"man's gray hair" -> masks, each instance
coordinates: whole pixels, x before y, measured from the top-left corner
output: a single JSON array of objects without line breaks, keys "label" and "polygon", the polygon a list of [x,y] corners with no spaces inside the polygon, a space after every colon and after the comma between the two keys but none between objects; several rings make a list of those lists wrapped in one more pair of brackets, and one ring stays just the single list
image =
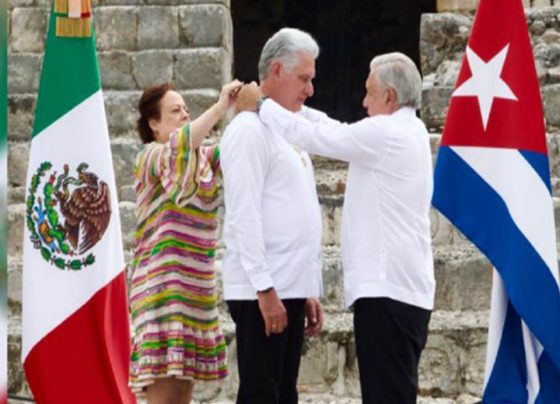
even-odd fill
[{"label": "man's gray hair", "polygon": [[374,72],[379,84],[383,88],[394,88],[397,98],[397,103],[400,107],[407,106],[419,109],[421,105],[422,80],[419,72],[415,64],[410,58],[403,54],[398,52],[394,52],[381,55],[374,57],[370,64],[370,70]]},{"label": "man's gray hair", "polygon": [[306,53],[311,55],[316,59],[319,54],[319,47],[317,43],[310,34],[295,28],[282,28],[271,37],[266,43],[263,48],[258,65],[259,80],[267,79],[272,61],[277,60],[281,62],[285,70],[289,72],[297,65],[299,58],[298,53]]}]

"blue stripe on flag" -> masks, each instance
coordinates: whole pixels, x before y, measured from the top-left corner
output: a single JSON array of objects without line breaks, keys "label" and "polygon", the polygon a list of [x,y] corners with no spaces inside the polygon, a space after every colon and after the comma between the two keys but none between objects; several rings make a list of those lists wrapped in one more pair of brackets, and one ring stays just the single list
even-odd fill
[{"label": "blue stripe on flag", "polygon": [[546,351],[544,351],[538,361],[538,370],[541,389],[534,404],[557,404],[560,396],[560,383],[557,382],[560,380],[560,372],[553,364],[550,357]]},{"label": "blue stripe on flag", "polygon": [[560,294],[556,281],[542,259],[513,222],[504,202],[488,184],[483,180],[454,152],[449,147],[441,146],[439,150],[435,173],[435,183],[439,185],[434,190],[433,204],[486,255],[499,272],[504,282],[508,296],[515,309],[548,353],[555,366],[560,370]]},{"label": "blue stripe on flag", "polygon": [[549,164],[547,155],[541,153],[519,150],[520,153],[527,161],[539,176],[549,191],[552,194],[551,188]]},{"label": "blue stripe on flag", "polygon": [[483,395],[483,404],[506,403],[527,404],[528,398],[528,393],[526,388],[527,382],[527,370],[525,358],[525,352],[523,348],[523,340],[521,320],[509,302],[506,317],[504,324],[499,347],[490,376]]}]

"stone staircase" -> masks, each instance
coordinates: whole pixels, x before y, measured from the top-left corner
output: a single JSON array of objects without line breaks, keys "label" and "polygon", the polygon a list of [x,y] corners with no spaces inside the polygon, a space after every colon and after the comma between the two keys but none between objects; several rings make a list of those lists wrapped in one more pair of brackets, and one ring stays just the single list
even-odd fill
[{"label": "stone staircase", "polygon": [[[140,146],[134,129],[135,107],[142,88],[155,82],[174,81],[195,117],[214,101],[222,83],[230,78],[232,54],[231,19],[228,1],[166,0],[94,0],[94,14],[101,72],[119,197],[122,228],[127,259],[133,246],[133,230],[135,222],[132,165]],[[430,333],[420,366],[420,404],[471,404],[479,400],[483,381],[491,274],[491,266],[480,253],[437,212],[432,210],[432,231],[437,284],[435,308],[430,325]],[[14,0],[10,2],[9,97],[9,190],[8,194],[9,252],[8,294],[9,314],[9,393],[31,398],[20,364],[21,324],[21,254],[23,234],[25,180],[29,147],[47,19],[47,0]],[[314,158],[317,187],[323,214],[324,275],[326,323],[320,336],[305,342],[299,382],[302,403],[358,404],[360,395],[351,314],[342,308],[343,295],[339,243],[340,220],[346,174],[346,164],[322,158]],[[432,133],[432,151],[435,159],[448,102],[460,65],[472,19],[472,14],[439,13],[424,16],[421,31],[421,49],[424,83],[422,117]],[[549,150],[554,196],[559,195],[560,59],[560,7],[527,10],[546,112]],[[232,322],[222,304],[221,315],[229,347],[231,376],[221,385],[197,385],[195,397],[197,403],[233,404],[238,379],[236,368],[235,341]],[[223,127],[217,126],[211,141],[216,140]],[[559,203],[555,197],[555,217],[560,217]],[[218,269],[222,249],[218,253]]]}]

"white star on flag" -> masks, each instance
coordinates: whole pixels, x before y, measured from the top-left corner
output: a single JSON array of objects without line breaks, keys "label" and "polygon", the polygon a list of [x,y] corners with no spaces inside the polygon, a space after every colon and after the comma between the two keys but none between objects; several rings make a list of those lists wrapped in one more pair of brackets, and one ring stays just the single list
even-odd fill
[{"label": "white star on flag", "polygon": [[483,123],[484,130],[486,130],[494,98],[508,99],[517,101],[518,99],[504,80],[500,77],[509,47],[509,43],[486,64],[468,45],[466,51],[467,60],[472,74],[472,76],[453,92],[452,97],[461,96],[476,96],[478,99],[479,107]]}]

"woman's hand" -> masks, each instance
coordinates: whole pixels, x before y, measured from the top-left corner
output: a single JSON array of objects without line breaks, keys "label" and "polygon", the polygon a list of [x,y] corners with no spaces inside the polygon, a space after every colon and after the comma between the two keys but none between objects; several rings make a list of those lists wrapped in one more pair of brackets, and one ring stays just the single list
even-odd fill
[{"label": "woman's hand", "polygon": [[236,79],[231,82],[223,86],[222,88],[216,105],[221,116],[218,119],[222,118],[230,107],[234,105],[237,99],[237,95],[244,83]]}]

